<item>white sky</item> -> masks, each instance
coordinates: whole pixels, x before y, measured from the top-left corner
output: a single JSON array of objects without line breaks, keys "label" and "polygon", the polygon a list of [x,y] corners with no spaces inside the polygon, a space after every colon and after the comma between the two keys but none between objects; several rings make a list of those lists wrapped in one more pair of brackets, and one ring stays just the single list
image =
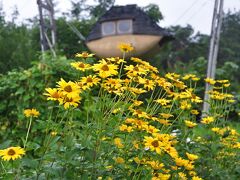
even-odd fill
[{"label": "white sky", "polygon": [[[115,6],[116,5],[136,4],[139,6],[145,6],[152,3],[159,5],[159,7],[165,19],[159,23],[163,27],[180,24],[180,25],[184,26],[188,24],[192,25],[196,31],[200,31],[201,33],[210,34],[211,22],[214,4],[214,0],[116,0]],[[8,21],[9,20],[13,11],[15,5],[16,5],[20,14],[19,16],[18,23],[25,19],[30,18],[38,14],[38,10],[36,0],[0,0],[2,2],[3,8],[7,16]],[[224,5],[224,10],[238,11],[240,10],[240,0],[225,0]],[[62,12],[67,12],[70,10],[71,6],[70,0],[55,0],[59,3],[55,9],[59,10]],[[93,0],[88,0],[88,4],[93,4]]]}]

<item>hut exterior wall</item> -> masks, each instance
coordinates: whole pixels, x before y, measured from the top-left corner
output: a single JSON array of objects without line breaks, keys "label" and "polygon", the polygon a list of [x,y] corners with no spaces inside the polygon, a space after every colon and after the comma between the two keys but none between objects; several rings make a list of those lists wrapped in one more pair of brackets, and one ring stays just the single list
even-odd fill
[{"label": "hut exterior wall", "polygon": [[87,45],[90,50],[98,56],[103,58],[110,57],[120,57],[123,55],[122,54],[118,48],[119,44],[122,43],[128,43],[132,44],[135,50],[132,52],[127,54],[127,55],[132,56],[140,56],[155,48],[158,44],[162,38],[162,36],[146,35],[134,35],[130,34],[132,35],[126,35],[110,36],[106,37],[96,40],[87,42]]}]

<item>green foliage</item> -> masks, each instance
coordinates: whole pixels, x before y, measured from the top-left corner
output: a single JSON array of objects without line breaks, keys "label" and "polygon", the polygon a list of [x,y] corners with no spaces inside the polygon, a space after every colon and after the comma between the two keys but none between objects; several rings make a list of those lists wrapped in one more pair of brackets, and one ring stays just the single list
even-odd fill
[{"label": "green foliage", "polygon": [[1,124],[9,123],[11,124],[15,122],[16,120],[23,119],[22,111],[26,108],[35,107],[41,110],[41,109],[45,107],[45,99],[43,96],[43,92],[46,86],[51,84],[61,77],[66,78],[76,77],[76,73],[67,70],[70,68],[69,62],[71,62],[64,57],[59,57],[55,59],[45,56],[46,59],[40,63],[35,62],[33,66],[26,70],[18,71],[16,70],[10,71],[5,75],[0,75],[0,101],[2,102],[0,105],[0,114]]},{"label": "green foliage", "polygon": [[78,36],[74,33],[73,32],[68,25],[68,23],[69,23],[74,26],[86,37],[90,31],[90,30],[92,26],[93,22],[89,20],[84,20],[80,21],[76,20],[68,21],[67,19],[63,18],[58,18],[56,22],[57,28],[57,37],[58,37],[57,41],[59,54],[63,54],[67,56],[67,58],[74,58],[75,54],[78,52],[87,50],[87,48],[85,44],[86,43],[81,40],[80,40]]},{"label": "green foliage", "polygon": [[163,16],[160,10],[158,5],[154,4],[150,4],[145,7],[143,7],[143,9],[146,13],[153,21],[157,23],[162,20],[163,20]]},{"label": "green foliage", "polygon": [[90,7],[90,15],[94,17],[95,18],[99,18],[101,16],[109,9],[114,5],[115,1],[116,0],[93,0],[98,3],[96,4],[98,5]]},{"label": "green foliage", "polygon": [[31,39],[31,34],[29,34],[29,31],[25,25],[17,26],[15,24],[9,23],[2,23],[4,24],[0,24],[0,29],[1,33],[0,38],[0,47],[1,51],[0,56],[0,73],[4,73],[11,69],[22,67],[22,68],[26,68],[30,66],[30,59],[35,59],[35,55],[36,51],[32,48],[32,43],[28,40]]}]

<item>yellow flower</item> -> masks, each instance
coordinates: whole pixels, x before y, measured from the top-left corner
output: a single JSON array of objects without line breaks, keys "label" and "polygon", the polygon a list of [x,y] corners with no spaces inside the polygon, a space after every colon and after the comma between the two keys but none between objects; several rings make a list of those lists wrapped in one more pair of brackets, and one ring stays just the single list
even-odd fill
[{"label": "yellow flower", "polygon": [[114,86],[115,89],[119,89],[122,85],[121,82],[123,82],[119,79],[109,78],[105,81],[104,80],[105,85],[113,88]]},{"label": "yellow flower", "polygon": [[122,43],[118,46],[119,48],[122,52],[129,52],[134,50],[133,46],[130,44],[124,43]]},{"label": "yellow flower", "polygon": [[148,91],[153,90],[155,86],[155,82],[153,80],[145,79],[140,77],[139,79],[139,83],[144,85],[144,88],[148,90]]},{"label": "yellow flower", "polygon": [[177,166],[186,166],[189,162],[190,161],[180,158],[182,157],[177,157],[176,159],[175,157],[175,162]]},{"label": "yellow flower", "polygon": [[135,66],[131,65],[127,65],[129,66],[125,66],[124,70],[125,70],[128,72],[126,73],[129,78],[131,78],[139,75],[143,75],[147,74],[147,70],[142,66],[138,65]]},{"label": "yellow flower", "polygon": [[171,175],[170,174],[156,173],[154,177],[152,177],[152,180],[166,180],[170,179]]},{"label": "yellow flower", "polygon": [[197,124],[193,122],[186,120],[184,121],[186,126],[190,128],[192,128],[196,126]]},{"label": "yellow flower", "polygon": [[240,149],[240,142],[237,142],[237,143],[233,145],[233,148]]},{"label": "yellow flower", "polygon": [[149,118],[149,115],[145,112],[139,109],[135,110],[133,110],[133,115],[135,115],[140,118]]},{"label": "yellow flower", "polygon": [[137,149],[139,149],[139,145],[137,141],[134,141],[132,142],[134,147]]},{"label": "yellow flower", "polygon": [[43,94],[49,97],[46,99],[49,100],[58,101],[61,97],[62,99],[62,93],[56,88],[46,88],[45,90],[48,92]]},{"label": "yellow flower", "polygon": [[123,88],[119,88],[111,87],[107,85],[106,84],[106,83],[100,85],[104,88],[104,90],[108,91],[108,93],[113,93],[119,96],[122,95],[122,94],[124,90]]},{"label": "yellow flower", "polygon": [[25,150],[23,148],[19,147],[9,147],[9,148],[2,150],[0,150],[0,155],[4,161],[8,161],[12,159],[13,160],[20,158],[25,154]]},{"label": "yellow flower", "polygon": [[126,61],[125,60],[118,57],[113,57],[109,58],[106,58],[108,62],[109,61],[117,64],[126,63]]},{"label": "yellow flower", "polygon": [[231,99],[227,101],[230,103],[235,103],[237,101],[233,99]]},{"label": "yellow flower", "polygon": [[210,78],[206,78],[205,81],[206,82],[212,85],[213,85],[217,82],[215,80]]},{"label": "yellow flower", "polygon": [[35,109],[25,109],[24,111],[24,115],[27,117],[38,117],[40,115],[39,111],[38,111]]},{"label": "yellow flower", "polygon": [[184,172],[180,172],[178,173],[179,179],[180,180],[187,180],[186,174],[182,173]]},{"label": "yellow flower", "polygon": [[100,78],[98,78],[94,75],[88,75],[90,76],[82,77],[80,81],[80,82],[82,85],[82,87],[84,90],[89,88],[93,86],[98,84],[100,82]]},{"label": "yellow flower", "polygon": [[185,80],[186,80],[190,79],[197,76],[193,74],[187,74],[183,76],[182,79]]},{"label": "yellow flower", "polygon": [[173,80],[179,80],[177,79],[181,76],[179,74],[173,73],[168,73],[164,76],[167,78]]},{"label": "yellow flower", "polygon": [[187,153],[186,151],[186,154],[189,160],[193,161],[198,159],[198,156],[193,154]]},{"label": "yellow flower", "polygon": [[58,87],[58,88],[63,95],[65,96],[66,95],[70,100],[73,97],[77,97],[75,96],[79,95],[80,91],[80,87],[78,86],[79,85],[71,81],[67,82],[63,79],[61,77],[61,79],[58,83],[57,81]]},{"label": "yellow flower", "polygon": [[145,60],[144,62],[142,59],[134,57],[131,57],[131,59],[132,61],[140,64],[144,64]]},{"label": "yellow flower", "polygon": [[137,157],[136,157],[132,159],[138,164],[142,163],[141,162],[141,160]]},{"label": "yellow flower", "polygon": [[52,131],[50,134],[53,136],[56,136],[57,134],[57,132],[56,131]]},{"label": "yellow flower", "polygon": [[184,82],[177,80],[175,80],[174,84],[177,88],[184,89],[187,87],[184,83]]},{"label": "yellow flower", "polygon": [[118,157],[114,159],[117,164],[123,164],[125,161],[123,158],[119,157]]},{"label": "yellow flower", "polygon": [[144,101],[135,100],[133,100],[133,106],[139,106],[144,103],[142,102]]},{"label": "yellow flower", "polygon": [[102,78],[105,78],[110,76],[117,75],[118,73],[117,68],[118,70],[118,65],[113,64],[109,63],[108,63],[103,59],[101,60],[100,60],[98,64],[94,64],[93,67],[94,71],[97,71],[99,76]]},{"label": "yellow flower", "polygon": [[188,101],[184,100],[185,101],[181,101],[180,104],[180,109],[185,110],[187,110],[191,108],[192,107],[190,102],[189,104]]},{"label": "yellow flower", "polygon": [[159,170],[163,168],[164,166],[164,164],[157,161],[148,161],[147,164],[148,164],[155,170]]},{"label": "yellow flower", "polygon": [[191,114],[196,115],[200,114],[199,113],[199,111],[197,110],[191,110]]},{"label": "yellow flower", "polygon": [[187,173],[191,176],[196,176],[198,174],[194,171],[190,171]]},{"label": "yellow flower", "polygon": [[60,105],[61,105],[63,104],[65,109],[67,109],[71,106],[77,107],[80,102],[81,98],[79,95],[77,95],[70,97],[71,98],[67,97],[67,96],[59,100]]},{"label": "yellow flower", "polygon": [[217,80],[215,81],[221,84],[229,83],[229,80]]},{"label": "yellow flower", "polygon": [[83,72],[90,69],[91,65],[89,64],[88,64],[81,62],[74,62],[70,63],[72,67],[73,67],[78,70],[83,71]]},{"label": "yellow flower", "polygon": [[224,87],[228,87],[232,84],[228,83],[227,84],[223,84]]},{"label": "yellow flower", "polygon": [[170,125],[171,125],[170,121],[166,119],[158,119],[157,121],[162,124],[165,125],[169,126]]},{"label": "yellow flower", "polygon": [[163,106],[164,106],[168,105],[171,101],[172,100],[168,100],[164,98],[160,98],[162,99],[153,100],[155,101]]},{"label": "yellow flower", "polygon": [[121,108],[116,108],[112,110],[112,113],[115,114],[121,111]]},{"label": "yellow flower", "polygon": [[171,147],[166,148],[168,149],[165,148],[165,151],[173,158],[177,158],[178,157],[178,153],[176,149],[175,148],[170,146]]},{"label": "yellow flower", "polygon": [[209,124],[213,122],[214,120],[214,118],[209,116],[207,117],[202,118],[202,119],[201,123],[205,124]]},{"label": "yellow flower", "polygon": [[90,54],[86,52],[81,52],[83,53],[78,53],[74,56],[78,57],[85,58],[93,57],[94,55],[95,54]]},{"label": "yellow flower", "polygon": [[203,180],[203,179],[197,176],[195,176],[191,178],[193,179],[191,180]]},{"label": "yellow flower", "polygon": [[161,152],[161,142],[156,138],[150,137],[146,137],[146,136],[144,137],[145,147],[150,149],[152,151],[156,151],[159,155]]},{"label": "yellow flower", "polygon": [[210,129],[213,130],[211,131],[218,133],[220,130],[220,128],[216,127],[214,127]]},{"label": "yellow flower", "polygon": [[114,143],[119,149],[120,147],[120,149],[124,147],[124,145],[122,143],[121,138],[116,138],[114,139]]},{"label": "yellow flower", "polygon": [[155,133],[159,132],[161,130],[158,129],[154,126],[150,125],[146,125],[146,129],[145,129],[147,132],[152,134]]},{"label": "yellow flower", "polygon": [[141,88],[139,88],[129,87],[128,89],[131,93],[135,95],[135,94],[140,95],[138,94],[142,94],[146,92],[147,91]]},{"label": "yellow flower", "polygon": [[171,114],[167,113],[160,113],[160,116],[166,119],[169,119],[171,117],[175,117]]},{"label": "yellow flower", "polygon": [[119,128],[120,131],[124,131],[131,132],[133,131],[133,128],[130,126],[128,126],[124,124],[122,124]]}]

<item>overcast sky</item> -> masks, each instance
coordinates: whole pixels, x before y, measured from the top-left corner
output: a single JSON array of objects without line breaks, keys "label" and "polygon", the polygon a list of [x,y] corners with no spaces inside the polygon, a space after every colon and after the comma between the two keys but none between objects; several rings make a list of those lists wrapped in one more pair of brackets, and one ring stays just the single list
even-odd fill
[{"label": "overcast sky", "polygon": [[[160,26],[165,27],[178,24],[184,26],[188,24],[192,25],[196,31],[200,31],[202,33],[209,34],[210,32],[212,15],[213,13],[214,0],[116,0],[115,6],[116,5],[136,4],[140,6],[145,6],[152,3],[159,5],[159,7],[164,17],[164,20],[160,22]],[[9,20],[13,11],[15,5],[16,5],[20,14],[19,16],[18,23],[25,19],[30,18],[37,15],[38,13],[37,5],[36,0],[0,0],[2,2],[3,8],[7,16],[8,21]],[[229,10],[234,11],[239,11],[240,7],[240,0],[225,0],[224,5],[224,10],[227,11]],[[62,12],[67,12],[70,10],[71,6],[70,0],[55,0],[59,3],[56,8]],[[94,0],[88,0],[87,3],[92,4]]]}]

